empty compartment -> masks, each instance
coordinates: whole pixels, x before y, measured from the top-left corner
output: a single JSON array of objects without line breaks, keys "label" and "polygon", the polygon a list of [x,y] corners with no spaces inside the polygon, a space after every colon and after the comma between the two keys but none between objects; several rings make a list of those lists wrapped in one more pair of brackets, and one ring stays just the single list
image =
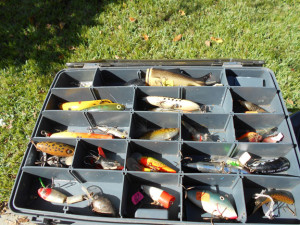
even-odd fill
[{"label": "empty compartment", "polygon": [[[260,224],[264,223],[269,224],[299,224],[300,220],[298,209],[300,198],[299,194],[300,188],[300,182],[299,178],[287,177],[269,176],[265,176],[247,175],[243,177],[243,185],[245,196],[244,194],[247,210],[247,223],[256,223]],[[274,219],[271,220],[266,217],[262,207],[266,206],[259,207],[256,212],[252,215],[255,205],[255,194],[260,194],[263,190],[270,191],[283,191],[284,196],[288,196],[289,198],[293,198],[295,203],[288,205],[290,209],[286,208],[284,204],[282,207],[283,202],[274,202]],[[267,194],[271,197],[272,192]],[[288,200],[286,197],[284,201]],[[278,203],[280,203],[279,208]]]},{"label": "empty compartment", "polygon": [[233,69],[226,69],[225,71],[229,86],[233,86],[254,87],[270,87],[274,88],[275,86],[272,77],[272,71],[266,68],[237,68]]},{"label": "empty compartment", "polygon": [[[182,157],[181,166],[184,173],[199,173],[203,172],[201,170],[199,171],[194,163],[200,162],[207,162],[211,161],[220,163],[219,164],[221,168],[222,162],[226,162],[226,161],[234,146],[233,144],[229,143],[202,143],[188,142],[184,142],[181,147],[181,153]],[[223,171],[215,171],[213,170],[210,172],[215,173],[220,173]]]},{"label": "empty compartment", "polygon": [[228,84],[225,75],[225,70],[221,68],[210,67],[206,67],[200,66],[202,67],[198,67],[194,66],[196,67],[181,67],[181,73],[184,74],[188,75],[194,78],[200,78],[210,74],[212,76],[206,81],[216,81],[216,82],[221,84],[226,85]]},{"label": "empty compartment", "polygon": [[90,88],[82,88],[78,89],[70,88],[53,88],[52,90],[51,88],[51,93],[49,98],[47,102],[44,104],[46,105],[45,110],[61,110],[61,104],[68,102],[88,101],[90,101],[95,100]]},{"label": "empty compartment", "polygon": [[59,88],[70,87],[89,87],[91,86],[94,79],[94,77],[96,73],[96,69],[69,69],[63,71],[59,74],[56,82],[54,86],[55,87]]},{"label": "empty compartment", "polygon": [[133,108],[134,88],[130,87],[103,87],[99,88],[93,88],[93,90],[97,99],[108,99],[115,103],[117,103],[121,104],[125,106],[125,110],[128,110]]},{"label": "empty compartment", "polygon": [[[161,206],[150,204],[154,201],[142,189],[142,185],[146,185],[152,187],[158,188],[162,190],[175,197],[175,202],[174,199],[170,199],[170,205],[167,209],[168,213],[168,220],[179,220],[180,205],[181,191],[181,187],[179,184],[179,176],[175,174],[158,174],[148,173],[130,172],[125,175],[124,184],[122,203],[121,213],[124,218],[135,218],[135,214],[138,209],[149,209],[149,213],[154,220],[147,220],[147,223],[152,223],[155,219],[156,223],[160,221],[155,218],[156,215],[152,213],[151,209],[156,209],[165,210],[165,208]],[[140,192],[144,198],[135,198],[137,192]],[[167,220],[162,220],[161,223],[167,222]],[[140,221],[136,218],[136,222]]]},{"label": "empty compartment", "polygon": [[[182,95],[184,99],[187,99],[192,101],[196,103],[201,107],[201,111],[199,112],[214,113],[228,113],[232,111],[232,100],[231,95],[227,88],[225,87],[185,87],[183,88],[182,89]],[[200,111],[195,111],[196,114]]]},{"label": "empty compartment", "polygon": [[[21,177],[17,186],[17,190],[13,200],[13,204],[15,208],[19,210],[23,213],[42,214],[50,216],[63,216],[64,211],[63,208],[68,204],[64,203],[54,203],[47,201],[43,199],[38,195],[38,191],[42,186],[39,180],[40,176],[44,185],[50,187],[52,182],[52,177],[54,180],[54,189],[68,196],[75,194],[74,192],[70,192],[67,187],[73,185],[76,183],[66,169],[50,168],[40,168],[40,171],[33,167],[31,171],[29,167],[29,172],[33,171],[35,173],[34,175],[27,172],[22,172]],[[76,194],[82,193],[80,188]]]},{"label": "empty compartment", "polygon": [[130,131],[130,137],[133,139],[144,139],[146,135],[150,132],[156,131],[160,129],[167,128],[171,128],[173,129],[164,130],[160,130],[163,132],[155,132],[154,139],[152,140],[157,140],[157,138],[165,137],[169,139],[168,137],[175,135],[172,139],[173,140],[178,140],[180,132],[180,130],[178,114],[171,113],[157,112],[136,112],[132,115],[132,119]]},{"label": "empty compartment", "polygon": [[[79,141],[74,158],[73,167],[76,168],[84,168],[112,170],[121,170],[124,168],[124,164],[126,156],[126,152],[127,142],[124,140],[91,140],[88,139]],[[111,161],[117,161],[117,163],[109,163],[109,159]],[[105,154],[106,158],[101,154],[101,150]],[[102,148],[99,150],[98,148]],[[100,150],[100,155],[99,153]]]},{"label": "empty compartment", "polygon": [[136,68],[125,68],[127,69],[121,68],[111,68],[109,69],[103,69],[97,72],[97,73],[93,82],[93,86],[95,87],[100,86],[125,86],[127,82],[137,79],[138,79],[142,77],[142,73],[140,69]]},{"label": "empty compartment", "polygon": [[[110,201],[113,207],[113,211],[114,211],[116,215],[93,212],[97,209],[90,205],[91,200],[74,204],[70,204],[66,213],[69,215],[75,215],[79,220],[81,215],[90,217],[88,220],[97,220],[97,217],[120,218],[120,206],[122,197],[123,183],[123,173],[120,171],[107,171],[84,169],[76,169],[71,172],[83,182],[83,184],[78,183],[71,189],[79,194],[82,192],[81,188],[82,184],[87,190],[95,195],[102,195]],[[86,217],[81,217],[81,219],[86,219]],[[111,210],[108,211],[112,212]]]},{"label": "empty compartment", "polygon": [[109,134],[114,136],[114,138],[124,138],[129,137],[129,128],[131,120],[131,115],[133,115],[129,112],[121,112],[113,111],[111,112],[89,112],[88,111],[87,116],[93,128],[93,132],[96,133]]},{"label": "empty compartment", "polygon": [[[67,131],[72,132],[89,133],[91,125],[90,124],[86,118],[84,112],[72,111],[43,111],[42,113],[42,117],[38,126],[37,130],[35,134],[35,137],[45,137],[44,132],[52,134],[59,132]],[[65,138],[67,137],[63,137],[61,138]]]},{"label": "empty compartment", "polygon": [[[174,142],[166,142],[140,141],[137,140],[129,142],[128,146],[126,166],[127,170],[132,171],[144,171],[140,169],[144,167],[149,168],[156,172],[165,172],[174,173],[180,171],[180,163],[179,148],[178,143]],[[147,160],[148,156],[163,163],[168,168],[162,167],[160,168],[161,165],[152,161],[151,159]],[[157,168],[153,170],[152,168]]]},{"label": "empty compartment", "polygon": [[[76,142],[77,144],[76,139],[58,139],[52,138],[54,139],[49,140],[49,138],[33,138],[35,145],[37,145],[41,142],[49,142],[49,146],[47,148],[50,152],[52,154],[46,153],[46,157],[47,158],[43,157],[43,152],[39,150],[37,150],[35,146],[31,143],[29,149],[30,149],[25,162],[25,166],[49,167],[68,167],[71,165],[66,165],[65,162],[65,157],[57,155],[64,154],[64,152],[62,154],[61,151],[66,151],[65,150],[64,146],[58,145],[61,143],[66,144],[74,148],[75,151]],[[41,147],[45,147],[44,143]],[[56,153],[59,152],[58,154]],[[71,162],[73,161],[72,159]]]},{"label": "empty compartment", "polygon": [[[243,198],[244,192],[243,194],[242,182],[240,178],[236,175],[224,174],[216,174],[212,175],[203,174],[193,175],[184,175],[182,179],[183,191],[183,220],[190,222],[209,222],[213,216],[213,222],[231,223],[232,222],[246,222],[246,210],[245,203]],[[211,201],[216,201],[217,207],[216,205],[211,208],[211,212],[216,210],[218,213],[231,218],[238,217],[235,219],[218,219],[218,217],[214,217],[209,211],[205,210],[191,201],[192,198],[196,202],[200,204],[207,204]],[[226,209],[221,212],[217,211],[221,209],[221,205],[223,201],[223,198],[227,199],[231,204],[226,204]],[[209,195],[213,193],[211,192],[221,195],[215,198]],[[190,195],[190,200],[185,193],[192,191]],[[209,191],[206,193],[202,192]]]},{"label": "empty compartment", "polygon": [[[254,111],[258,110],[254,105],[253,109],[251,103],[255,104],[267,111],[263,113],[284,113],[283,110],[280,100],[277,94],[277,92],[275,88],[265,88],[245,87],[233,87],[231,90],[233,101],[233,112],[236,113],[243,113],[247,111]],[[250,105],[250,108],[248,105],[246,109],[246,107],[242,105],[240,101],[242,101],[242,103]],[[246,103],[243,101],[247,101]],[[257,112],[260,113],[262,112]]]},{"label": "empty compartment", "polygon": [[[271,164],[272,166],[264,164],[257,169],[261,170],[265,170],[270,172],[262,172],[256,171],[260,174],[273,175],[271,174],[278,175],[282,175],[286,176],[289,175],[296,176],[300,176],[299,165],[295,151],[293,145],[280,143],[275,144],[269,143],[264,144],[256,143],[238,143],[237,147],[233,152],[231,156],[236,159],[239,159],[241,155],[247,152],[251,154],[256,159],[265,161],[266,160],[270,160],[275,162]],[[289,166],[285,162],[285,158],[281,161],[276,159],[280,157],[285,157],[289,162]],[[279,172],[275,172],[275,170],[278,171]]]},{"label": "empty compartment", "polygon": [[[282,133],[283,138],[279,143],[292,143],[292,141],[289,128],[288,127],[287,122],[283,114],[235,114],[234,119],[234,123],[236,139],[240,142],[248,142],[249,137],[257,142],[261,142],[264,138],[269,136],[269,134],[274,134],[274,129],[278,133]],[[255,138],[253,139],[252,136],[253,133],[248,132],[254,132],[262,136],[257,136],[255,133]]]},{"label": "empty compartment", "polygon": [[225,114],[186,114],[181,117],[182,129],[181,137],[184,141],[211,142],[234,142],[234,130],[233,125],[232,116]]},{"label": "empty compartment", "polygon": [[151,96],[169,97],[172,98],[179,98],[180,93],[180,89],[177,87],[140,87],[136,89],[135,93],[134,110],[137,111],[152,111],[158,108],[158,106],[155,106],[147,102],[146,97]]}]

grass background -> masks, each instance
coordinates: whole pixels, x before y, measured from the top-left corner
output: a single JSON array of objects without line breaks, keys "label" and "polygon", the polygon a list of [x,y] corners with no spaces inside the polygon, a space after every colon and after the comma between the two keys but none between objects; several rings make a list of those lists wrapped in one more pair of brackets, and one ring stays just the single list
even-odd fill
[{"label": "grass background", "polygon": [[[13,0],[9,1],[1,0],[0,5],[0,108],[1,133],[0,158],[0,202],[7,201],[16,175],[30,136],[50,85],[56,73],[65,67],[66,62],[100,59],[168,59],[224,58],[260,59],[266,61],[266,66],[275,72],[277,80],[282,90],[285,101],[289,111],[298,111],[300,107],[300,64],[299,60],[300,28],[300,12],[299,1],[259,0],[235,1],[231,0],[215,1],[181,1],[175,0],[153,1],[144,0],[118,1],[74,0],[39,1],[29,0],[19,1]],[[204,41],[209,40],[211,36],[223,38],[224,42],[220,44],[213,43],[209,48]],[[173,38],[182,33],[182,39],[174,43]],[[147,42],[142,35],[147,34],[149,38]]]}]

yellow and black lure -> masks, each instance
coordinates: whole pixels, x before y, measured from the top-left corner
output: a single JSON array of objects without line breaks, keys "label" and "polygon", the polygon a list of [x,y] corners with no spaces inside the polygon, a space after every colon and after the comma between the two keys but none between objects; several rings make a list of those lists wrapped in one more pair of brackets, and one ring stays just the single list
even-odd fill
[{"label": "yellow and black lure", "polygon": [[78,111],[83,110],[88,108],[97,106],[101,104],[110,103],[112,103],[112,101],[107,99],[104,99],[100,100],[85,101],[71,102],[67,102],[60,105],[60,109],[65,110]]},{"label": "yellow and black lure", "polygon": [[31,140],[31,143],[35,146],[37,150],[54,156],[62,157],[66,157],[73,156],[75,148],[69,145],[63,143],[55,142],[40,142],[36,144]]}]

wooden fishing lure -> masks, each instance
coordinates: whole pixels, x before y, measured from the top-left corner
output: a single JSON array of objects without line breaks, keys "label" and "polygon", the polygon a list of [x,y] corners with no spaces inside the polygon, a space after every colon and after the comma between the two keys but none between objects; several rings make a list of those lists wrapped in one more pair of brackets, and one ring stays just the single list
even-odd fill
[{"label": "wooden fishing lure", "polygon": [[108,215],[112,216],[116,216],[116,211],[111,201],[106,197],[102,195],[94,195],[93,198],[91,206],[92,206],[92,211],[96,212],[96,213]]},{"label": "wooden fishing lure", "polygon": [[175,173],[177,172],[173,169],[169,167],[160,161],[152,157],[143,156],[139,153],[135,152],[132,156],[138,162],[144,166],[145,166],[152,169],[157,170],[159,172],[166,172],[171,173]]},{"label": "wooden fishing lure", "polygon": [[31,143],[35,146],[38,151],[41,151],[54,156],[64,157],[68,157],[73,155],[75,150],[74,147],[71,146],[63,143],[57,142],[40,142],[36,144],[31,140]]},{"label": "wooden fishing lure", "polygon": [[220,194],[215,191],[211,190],[204,190],[196,188],[185,191],[187,197],[192,203],[201,208],[205,211],[211,214],[222,218],[229,219],[237,219],[237,214],[234,208],[229,199],[225,196]]},{"label": "wooden fishing lure", "polygon": [[121,130],[114,127],[101,126],[97,126],[94,128],[92,129],[97,129],[105,133],[110,134],[116,137],[121,138],[123,139],[127,137],[128,135],[127,131]]},{"label": "wooden fishing lure", "polygon": [[200,110],[200,106],[196,103],[192,101],[184,99],[175,98],[159,96],[149,96],[145,97],[145,100],[152,105],[157,106],[164,109],[182,110],[185,111],[195,111]]},{"label": "wooden fishing lure", "polygon": [[64,132],[61,132],[50,134],[50,138],[87,138],[104,139],[113,139],[113,136],[108,134],[105,134],[89,133],[71,132],[67,131],[62,131]]},{"label": "wooden fishing lure", "polygon": [[145,185],[141,185],[141,189],[149,196],[150,196],[153,201],[159,205],[167,209],[174,203],[175,199],[175,197],[171,195],[167,192],[159,188],[158,188],[151,186]]},{"label": "wooden fishing lure", "polygon": [[101,111],[121,111],[125,110],[125,106],[121,104],[117,103],[102,103],[100,104],[95,106],[89,107],[84,110],[87,110],[92,112]]},{"label": "wooden fishing lure", "polygon": [[290,167],[290,163],[288,159],[284,157],[280,157],[269,160],[259,160],[249,161],[251,162],[246,164],[246,165],[248,169],[249,169],[251,173],[258,173],[269,174],[274,173],[283,172],[289,169]]},{"label": "wooden fishing lure", "polygon": [[81,110],[95,106],[106,103],[112,103],[112,101],[107,99],[103,99],[101,100],[97,100],[85,101],[71,102],[67,102],[60,105],[60,108],[63,110],[68,110],[77,111]]},{"label": "wooden fishing lure", "polygon": [[246,101],[238,100],[239,103],[248,110],[251,111],[255,111],[259,113],[268,113],[268,111],[267,111],[261,107],[255,104],[248,101]]},{"label": "wooden fishing lure", "polygon": [[[283,202],[287,204],[294,204],[294,199],[293,195],[289,192],[284,190],[278,190],[272,189],[274,190],[267,191],[263,190],[261,193],[261,194],[269,196],[272,198],[274,202]],[[266,204],[271,201],[269,198],[265,197],[257,197],[256,196],[255,207],[252,213],[253,215],[262,205]],[[260,194],[255,194],[255,196],[259,195]]]},{"label": "wooden fishing lure", "polygon": [[161,140],[159,141],[166,140],[170,140],[178,134],[179,130],[179,128],[163,128],[161,129],[160,129],[153,131],[147,133],[141,137],[140,138],[140,139],[155,140]]},{"label": "wooden fishing lure", "polygon": [[248,132],[238,138],[236,139],[240,141],[251,142],[261,142],[262,140],[262,136],[255,132]]},{"label": "wooden fishing lure", "polygon": [[209,82],[207,81],[211,74],[208,74],[210,75],[199,78],[194,78],[182,75],[182,74],[175,73],[165,70],[150,68],[151,69],[147,69],[145,81],[147,85],[152,86],[203,86],[216,84],[216,81],[211,81]]}]

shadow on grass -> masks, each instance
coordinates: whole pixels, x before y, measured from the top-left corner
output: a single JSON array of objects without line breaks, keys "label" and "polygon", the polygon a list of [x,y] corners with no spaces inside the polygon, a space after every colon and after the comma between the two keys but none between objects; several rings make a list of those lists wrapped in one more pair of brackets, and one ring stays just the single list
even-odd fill
[{"label": "shadow on grass", "polygon": [[40,73],[47,72],[51,63],[65,63],[67,59],[77,45],[85,42],[84,33],[85,27],[96,25],[94,18],[97,14],[101,13],[103,7],[112,1],[80,0],[75,0],[71,1],[65,0],[42,1],[28,0],[20,1],[14,0],[8,1],[0,1],[0,38],[1,42],[0,47],[0,68],[11,66],[20,66],[30,59],[35,60]]}]

